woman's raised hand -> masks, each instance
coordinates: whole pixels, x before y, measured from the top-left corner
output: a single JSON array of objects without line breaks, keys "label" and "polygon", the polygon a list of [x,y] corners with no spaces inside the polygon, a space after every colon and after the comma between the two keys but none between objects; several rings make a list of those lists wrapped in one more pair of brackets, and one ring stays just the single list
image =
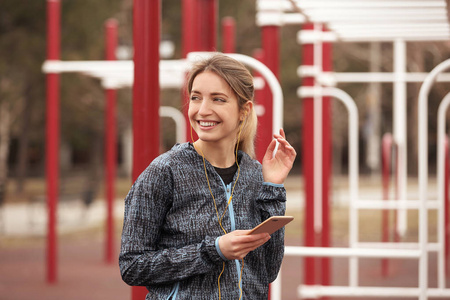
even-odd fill
[{"label": "woman's raised hand", "polygon": [[[279,134],[274,134],[274,138],[269,145],[267,149],[264,157],[262,163],[262,170],[265,183],[266,182],[281,184],[283,183],[290,171],[292,167],[296,156],[296,152],[293,147],[289,144],[285,138],[285,134],[283,129],[280,129]],[[276,146],[277,140],[279,144],[277,151],[274,153]]]}]

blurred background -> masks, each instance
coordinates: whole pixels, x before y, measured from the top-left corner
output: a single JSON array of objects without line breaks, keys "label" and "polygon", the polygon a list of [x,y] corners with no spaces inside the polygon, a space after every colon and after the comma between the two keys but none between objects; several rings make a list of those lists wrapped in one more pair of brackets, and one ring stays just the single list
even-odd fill
[{"label": "blurred background", "polygon": [[[129,299],[131,291],[120,279],[117,264],[104,263],[104,157],[104,91],[98,80],[79,74],[64,74],[61,78],[61,120],[59,233],[60,281],[50,286],[45,281],[45,263],[46,221],[45,149],[46,85],[42,65],[46,58],[46,1],[26,1],[0,0],[0,299]],[[104,21],[115,17],[119,25],[118,59],[125,60],[132,59],[133,48],[132,33],[132,0],[62,0],[61,5],[61,60],[104,60]],[[287,241],[294,246],[302,244],[303,205],[302,158],[302,106],[296,92],[302,81],[297,74],[297,67],[302,63],[302,50],[297,41],[298,26],[285,26],[280,28],[280,79],[284,96],[284,126],[288,139],[299,154],[286,186],[293,200],[288,208],[296,217],[295,223],[287,230]],[[359,111],[359,163],[361,191],[381,198],[381,156],[379,146],[369,142],[376,135],[380,140],[382,132],[392,132],[393,107],[392,100],[393,89],[391,83],[379,83],[379,96],[375,104],[370,92],[373,86],[362,83],[338,83],[340,87],[354,98]],[[343,243],[347,236],[347,211],[339,205],[347,198],[348,131],[347,113],[342,105],[334,102],[332,106],[332,168],[333,176],[331,192],[334,204],[332,241]],[[117,163],[115,225],[115,250],[118,254],[124,198],[131,185],[131,152],[132,122],[131,117],[132,89],[118,89],[117,106]],[[393,43],[347,43],[333,44],[333,67],[336,72],[393,72]],[[254,0],[229,0],[218,2],[219,20],[230,15],[236,21],[236,52],[251,56],[255,49],[261,48],[261,32],[255,22],[256,4]],[[450,41],[444,42],[408,42],[407,47],[407,70],[411,72],[428,72],[441,62],[450,57]],[[181,3],[176,0],[163,0],[161,35],[166,50],[164,59],[181,59]],[[407,84],[407,116],[408,172],[411,194],[415,191],[417,180],[417,96],[422,82]],[[436,168],[436,117],[438,104],[448,91],[448,83],[436,83],[431,93],[429,104],[429,157],[430,181],[433,185]],[[161,152],[170,149],[176,140],[174,126],[171,120],[161,117]],[[163,89],[161,95],[160,104],[183,110],[180,89]],[[379,230],[370,226],[361,228],[362,234],[369,240],[379,240]],[[297,299],[295,289],[302,277],[299,271],[297,280],[292,283],[293,291],[284,293],[284,299]],[[365,219],[381,223],[379,214],[368,213]],[[222,48],[220,30],[218,36],[218,51]],[[378,56],[377,64],[373,65],[373,52]]]}]

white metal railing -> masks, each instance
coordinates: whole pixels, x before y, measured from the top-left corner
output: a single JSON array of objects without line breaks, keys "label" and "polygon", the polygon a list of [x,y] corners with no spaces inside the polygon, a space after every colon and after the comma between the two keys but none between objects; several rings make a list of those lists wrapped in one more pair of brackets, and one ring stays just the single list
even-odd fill
[{"label": "white metal railing", "polygon": [[[349,112],[349,149],[350,225],[350,248],[296,247],[286,246],[285,256],[332,257],[349,257],[349,286],[313,286],[301,285],[298,289],[299,296],[306,298],[316,298],[325,296],[372,297],[389,297],[393,298],[409,296],[416,297],[420,300],[425,300],[429,297],[449,299],[450,291],[445,285],[444,200],[444,159],[445,115],[450,102],[450,93],[443,99],[438,112],[438,191],[439,195],[437,200],[427,201],[428,170],[427,165],[428,147],[427,138],[428,130],[427,105],[428,95],[432,85],[440,74],[450,68],[450,59],[440,64],[426,77],[419,94],[419,200],[406,201],[401,206],[397,201],[371,200],[358,201],[357,130],[357,111],[356,106],[350,96],[344,92],[335,88],[315,87],[306,87],[299,88],[298,93],[300,97],[313,97],[318,94],[337,98],[345,104]],[[415,209],[419,211],[419,243],[358,243],[358,209],[384,209],[386,208],[395,209]],[[419,283],[417,288],[395,287],[364,287],[358,286],[358,260],[362,257],[408,258],[419,260]],[[428,287],[428,252],[436,252],[438,256],[438,288]],[[428,243],[428,229],[427,214],[429,209],[434,209],[438,211],[438,238],[436,243]],[[279,277],[272,285],[271,299],[276,300],[281,299],[281,271]]]},{"label": "white metal railing", "polygon": [[441,103],[438,110],[438,137],[437,135],[438,142],[437,155],[438,187],[438,201],[440,205],[438,221],[438,236],[440,243],[439,242],[438,261],[438,287],[443,288],[445,285],[445,214],[445,193],[444,186],[445,182],[444,178],[445,174],[445,134],[446,120],[445,116],[450,104],[450,92],[444,98]]},{"label": "white metal railing", "polygon": [[[419,174],[419,199],[421,202],[421,207],[419,211],[419,243],[421,249],[426,249],[428,241],[427,214],[426,204],[427,198],[428,176],[428,96],[432,86],[439,74],[450,68],[450,58],[437,66],[432,70],[423,83],[419,92],[418,107],[418,146],[419,164],[418,168]],[[427,300],[428,274],[428,256],[423,256],[419,261],[419,276],[420,300]],[[445,285],[444,280],[445,276],[443,268],[439,268],[438,273],[438,287],[442,288]],[[438,224],[442,223],[441,218],[443,219],[444,205],[443,199],[440,196],[439,203],[440,207],[438,217],[439,219]],[[438,235],[438,243],[444,243],[442,234]],[[442,255],[437,256],[442,260]]]}]

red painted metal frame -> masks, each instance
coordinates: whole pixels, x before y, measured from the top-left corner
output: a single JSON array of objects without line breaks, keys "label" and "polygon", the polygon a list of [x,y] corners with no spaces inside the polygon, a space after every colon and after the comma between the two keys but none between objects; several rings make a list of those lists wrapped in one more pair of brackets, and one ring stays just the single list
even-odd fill
[{"label": "red painted metal frame", "polygon": [[188,53],[194,51],[196,45],[199,45],[197,40],[198,36],[195,29],[197,26],[195,25],[197,21],[196,18],[196,8],[197,0],[182,0],[182,12],[183,10],[182,17],[182,55],[185,59]]},{"label": "red painted metal frame", "polygon": [[236,52],[235,47],[235,29],[236,25],[235,20],[233,17],[224,17],[222,20],[222,49],[223,53],[234,53]]},{"label": "red painted metal frame", "polygon": [[[188,53],[195,51],[216,51],[217,33],[218,5],[216,0],[183,0],[182,5],[182,27],[183,25],[182,34],[182,54],[185,59]],[[191,138],[191,127],[188,116],[188,112],[189,98],[184,89],[182,93],[183,113],[186,120],[186,136],[189,141]],[[193,139],[197,138],[195,132],[193,132]]]},{"label": "red painted metal frame", "polygon": [[[322,102],[322,179],[322,232],[316,233],[314,227],[314,201],[315,197],[314,190],[314,163],[315,155],[313,147],[314,143],[314,98],[303,98],[303,134],[302,139],[303,151],[303,169],[305,193],[305,213],[304,226],[305,230],[304,243],[305,246],[311,246],[330,247],[330,209],[329,190],[331,182],[332,153],[331,134],[331,106],[329,97],[323,97]],[[331,281],[331,267],[330,258],[321,258],[305,257],[304,272],[304,283],[307,285],[313,285],[319,283],[322,285],[330,285]],[[323,71],[332,71],[332,47],[331,43],[322,43],[322,67]],[[314,44],[305,44],[303,47],[303,65],[308,66],[314,65]],[[310,87],[314,86],[314,77],[304,77],[302,81],[302,86],[306,87]],[[314,24],[304,24],[303,30],[314,30]],[[324,297],[321,299],[328,299]]]},{"label": "red painted metal frame", "polygon": [[[393,140],[392,136],[389,132],[383,135],[382,142],[382,180],[383,196],[383,200],[389,200],[389,195],[390,175],[392,162],[391,161],[392,154]],[[389,209],[382,209],[382,242],[389,242]],[[383,277],[387,277],[388,273],[389,264],[388,259],[382,259],[381,264],[381,272]]]},{"label": "red painted metal frame", "polygon": [[[304,98],[302,102],[303,106],[303,133],[302,138],[303,152],[302,150],[303,156],[302,160],[303,164],[303,171],[305,194],[305,210],[304,227],[305,231],[304,238],[304,245],[312,247],[316,245],[315,239],[314,222],[314,151],[312,146],[314,143],[314,120],[313,116],[314,106],[314,98]],[[316,284],[316,269],[315,267],[316,263],[314,257],[304,257],[304,283],[307,285],[312,285]],[[303,44],[302,63],[305,66],[310,66],[314,65],[314,44]],[[314,77],[303,77],[301,85],[304,87],[310,87],[314,86]],[[314,24],[305,24],[302,29],[305,30],[314,30]]]},{"label": "red painted metal frame", "polygon": [[[280,26],[262,26],[262,48],[264,52],[264,63],[273,73],[279,80],[279,61],[280,57],[279,52],[279,45],[280,37],[279,39]],[[268,145],[273,138],[273,130],[272,126],[273,122],[273,105],[271,91],[268,89],[264,91],[267,96],[261,98],[260,104],[264,106],[265,111],[264,115],[259,118],[258,135],[258,145],[259,151],[265,151]],[[270,300],[270,292],[268,297]],[[263,155],[260,159],[262,160]]]},{"label": "red painted metal frame", "polygon": [[[159,99],[160,95],[159,78],[159,55],[161,12],[161,0],[133,0],[133,15],[134,67],[133,106],[133,157],[132,178],[134,182],[137,178],[153,159],[159,155]],[[147,293],[146,287],[132,287],[132,300],[144,300]]]},{"label": "red painted metal frame", "polygon": [[[47,112],[46,123],[46,174],[47,196],[48,225],[47,232],[47,251],[46,255],[47,263],[46,269],[47,273],[47,283],[57,283],[58,269],[57,260],[58,256],[57,233],[57,214],[59,182],[59,160],[60,128],[60,116],[59,109],[60,105],[59,92],[59,74],[49,72],[46,76],[46,87],[47,93],[46,108]],[[59,0],[47,0],[47,60],[60,60],[60,14],[61,6]]]},{"label": "red painted metal frame", "polygon": [[[196,7],[197,5],[197,0],[182,0],[182,54],[183,58],[186,58],[188,53],[196,50],[195,47],[199,44],[198,39],[199,33],[198,35],[195,29],[199,26],[196,25],[197,21],[196,15],[197,11]],[[191,127],[188,116],[189,95],[188,95],[186,90],[183,87],[181,94],[182,94],[183,112],[186,122],[186,131],[185,135],[188,141],[191,139]]]},{"label": "red painted metal frame", "polygon": [[[268,103],[271,103],[271,96],[270,89],[266,83],[265,87],[261,90],[255,90],[255,105],[262,105],[264,108],[264,114],[258,117],[258,125],[256,138],[255,143],[255,149],[256,159],[261,163],[265,154],[266,148],[272,137],[272,124],[267,122],[266,116],[267,114],[266,107]],[[260,49],[253,50],[253,57],[258,60],[264,63],[265,60],[264,55],[264,50]],[[260,75],[257,71],[253,75],[256,77]]]},{"label": "red painted metal frame", "polygon": [[[259,93],[258,104],[264,106],[264,114],[258,118],[257,149],[257,157],[261,162],[267,147],[273,138],[273,130],[272,126],[273,122],[273,97],[270,90],[267,86],[262,92],[265,94]],[[279,79],[279,30],[280,32],[279,26],[262,26],[262,40],[263,62],[274,74]]]},{"label": "red painted metal frame", "polygon": [[[114,252],[114,210],[115,188],[115,181],[117,165],[117,137],[116,114],[116,103],[117,93],[115,89],[106,89],[105,130],[105,182],[106,208],[107,214],[105,228],[106,228],[105,243],[105,261],[110,264],[114,263],[115,259]],[[116,59],[118,22],[114,19],[110,19],[105,22],[105,59],[111,61]]]},{"label": "red painted metal frame", "polygon": [[217,51],[217,35],[218,5],[217,0],[197,0],[198,21],[197,24],[198,28],[197,29],[199,41],[200,51]]}]

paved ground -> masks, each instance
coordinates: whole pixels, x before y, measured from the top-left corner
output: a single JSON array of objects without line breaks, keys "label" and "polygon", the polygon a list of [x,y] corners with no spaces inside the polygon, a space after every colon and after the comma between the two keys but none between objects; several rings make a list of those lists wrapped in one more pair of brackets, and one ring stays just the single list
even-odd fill
[{"label": "paved ground", "polygon": [[[39,207],[24,206],[22,212],[17,206],[15,212],[8,210],[8,223],[0,233],[0,300],[61,300],[95,300],[99,299],[124,300],[131,299],[131,288],[121,281],[117,264],[105,264],[104,259],[104,242],[102,225],[103,205],[101,201],[93,204],[89,210],[84,211],[79,203],[65,204],[60,207],[60,217],[65,220],[60,224],[58,268],[58,282],[50,285],[46,281],[44,219]],[[361,284],[369,286],[392,286],[399,285],[408,287],[417,285],[418,266],[415,260],[397,260],[391,262],[388,277],[381,277],[380,260],[373,259],[361,261],[360,271],[361,275],[360,280]],[[297,289],[303,280],[303,260],[285,257],[282,270],[282,300],[297,300]],[[286,245],[301,245],[302,205],[301,200],[292,200],[288,206],[289,214],[294,214],[296,219],[287,232]],[[347,259],[334,259],[332,263],[333,284],[347,284]],[[339,226],[335,226],[333,236],[335,245],[345,244],[347,240],[345,220],[347,216],[338,215],[333,217],[335,221],[344,220]],[[297,179],[287,182],[288,200],[298,198],[302,193],[298,188]],[[435,257],[430,257],[430,286],[436,286]],[[117,224],[116,254],[119,246],[120,224]],[[117,215],[121,215],[121,201],[118,201]],[[369,223],[368,230],[378,231]],[[345,192],[340,192],[340,196],[345,198]],[[365,190],[367,195],[370,188]],[[28,229],[29,234],[25,234]]]}]

